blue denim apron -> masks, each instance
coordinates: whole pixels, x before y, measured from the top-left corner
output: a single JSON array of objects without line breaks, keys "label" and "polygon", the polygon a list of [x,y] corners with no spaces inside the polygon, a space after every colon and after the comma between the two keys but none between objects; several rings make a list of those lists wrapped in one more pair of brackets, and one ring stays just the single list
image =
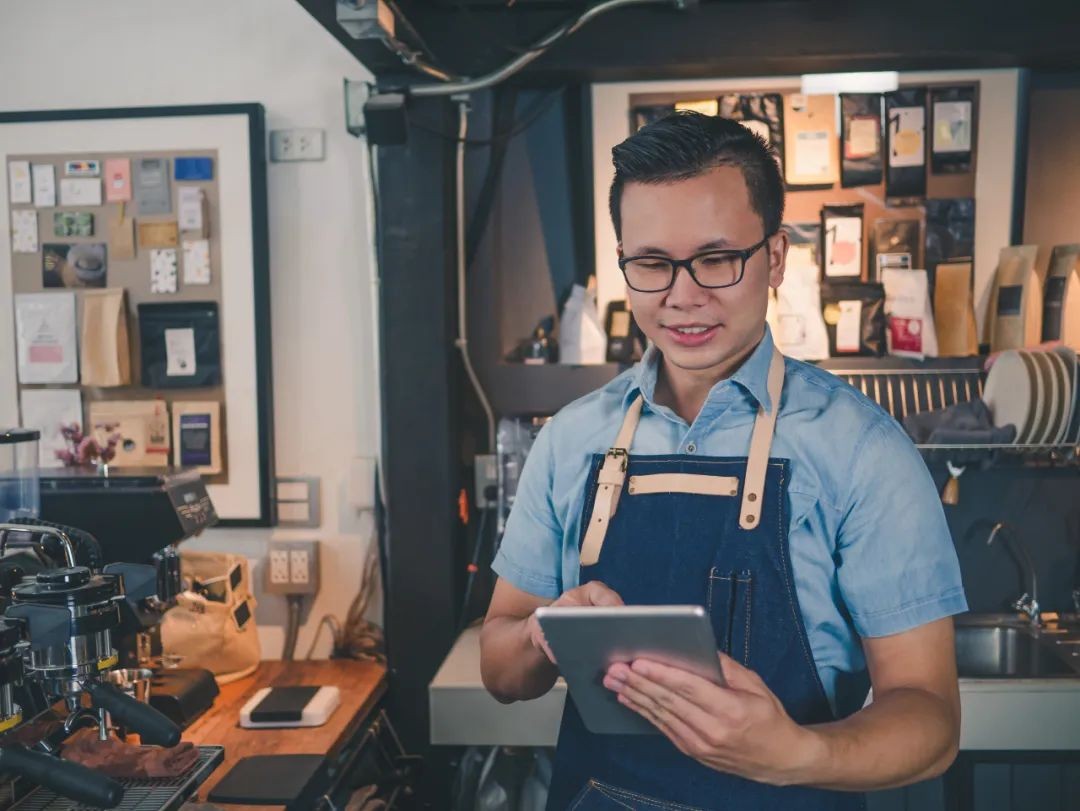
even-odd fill
[{"label": "blue denim apron", "polygon": [[[641,409],[640,395],[629,410],[613,449],[594,458],[583,513],[581,584],[598,579],[619,593],[627,605],[695,604],[707,607],[719,649],[758,673],[797,723],[805,725],[835,720],[811,655],[793,582],[787,540],[789,461],[768,458],[783,382],[783,357],[776,351],[769,372],[770,413],[759,408],[747,458],[714,458],[691,455],[632,456],[628,453]],[[612,809],[754,811],[773,808],[788,811],[851,811],[864,808],[864,795],[801,787],[775,787],[711,769],[682,754],[663,735],[597,735],[586,728],[571,698],[564,709],[547,811]]]}]

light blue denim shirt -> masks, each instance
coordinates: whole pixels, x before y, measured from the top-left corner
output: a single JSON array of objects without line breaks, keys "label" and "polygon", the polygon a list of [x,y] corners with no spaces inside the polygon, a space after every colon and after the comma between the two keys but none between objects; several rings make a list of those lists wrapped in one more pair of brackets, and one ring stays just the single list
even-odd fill
[{"label": "light blue denim shirt", "polygon": [[[790,555],[799,603],[818,672],[832,704],[850,711],[848,698],[857,702],[865,684],[865,662],[859,638],[887,636],[967,610],[956,553],[934,483],[921,457],[898,423],[871,401],[828,371],[786,358],[786,376],[770,456],[790,460]],[[639,391],[646,401],[631,450],[633,454],[656,455],[679,453],[721,457],[745,457],[758,403],[771,410],[766,383],[773,342],[767,327],[763,340],[734,375],[715,384],[692,426],[654,399],[660,354],[650,346],[641,362],[600,389],[566,406],[540,432],[525,464],[493,570],[519,589],[550,599],[578,585],[581,515],[591,457],[611,447],[628,405]]]}]

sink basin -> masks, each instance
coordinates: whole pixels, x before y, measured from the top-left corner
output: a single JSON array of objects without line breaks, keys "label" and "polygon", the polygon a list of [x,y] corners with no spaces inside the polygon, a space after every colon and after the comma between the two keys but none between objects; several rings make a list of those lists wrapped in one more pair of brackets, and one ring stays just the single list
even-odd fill
[{"label": "sink basin", "polygon": [[977,678],[1041,678],[1076,675],[1072,668],[1056,656],[1052,649],[1029,634],[1023,628],[1003,626],[971,626],[957,625],[956,630],[956,640],[958,673],[960,677]]}]

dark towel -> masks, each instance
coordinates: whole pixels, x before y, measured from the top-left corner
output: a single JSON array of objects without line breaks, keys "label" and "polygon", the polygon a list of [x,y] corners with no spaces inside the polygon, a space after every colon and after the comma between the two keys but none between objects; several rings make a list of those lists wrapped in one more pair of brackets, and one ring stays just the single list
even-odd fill
[{"label": "dark towel", "polygon": [[1007,444],[1014,442],[1017,430],[1013,424],[995,428],[989,409],[981,399],[975,399],[939,410],[908,415],[903,422],[904,428],[916,444],[949,445],[968,444],[972,445]]}]

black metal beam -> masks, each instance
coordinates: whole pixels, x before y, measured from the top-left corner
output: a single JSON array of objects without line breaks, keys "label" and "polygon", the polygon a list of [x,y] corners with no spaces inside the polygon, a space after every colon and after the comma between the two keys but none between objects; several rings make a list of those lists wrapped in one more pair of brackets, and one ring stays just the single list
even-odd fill
[{"label": "black metal beam", "polygon": [[[1022,3],[988,2],[981,0],[912,0],[898,5],[892,0],[777,0],[704,2],[693,12],[679,12],[661,5],[620,9],[596,19],[554,47],[519,75],[525,82],[586,81],[768,75],[861,69],[929,69],[1015,67],[1062,70],[1080,67],[1080,3],[1045,0]],[[400,7],[438,56],[460,73],[477,74],[491,69],[574,13],[567,5],[518,3],[508,8],[445,0],[401,0]],[[333,20],[333,0],[298,0],[334,33],[341,40],[340,28]],[[357,54],[356,41],[345,45]]]},{"label": "black metal beam", "polygon": [[[377,148],[382,381],[383,455],[386,480],[386,630],[391,678],[390,709],[410,751],[424,753],[428,745],[427,686],[452,644],[459,589],[460,525],[456,515],[456,497],[460,484],[457,444],[460,373],[454,351],[455,319],[453,150],[445,140],[415,128],[407,145]],[[439,130],[454,131],[451,105],[445,100],[419,100],[410,114]]]}]

